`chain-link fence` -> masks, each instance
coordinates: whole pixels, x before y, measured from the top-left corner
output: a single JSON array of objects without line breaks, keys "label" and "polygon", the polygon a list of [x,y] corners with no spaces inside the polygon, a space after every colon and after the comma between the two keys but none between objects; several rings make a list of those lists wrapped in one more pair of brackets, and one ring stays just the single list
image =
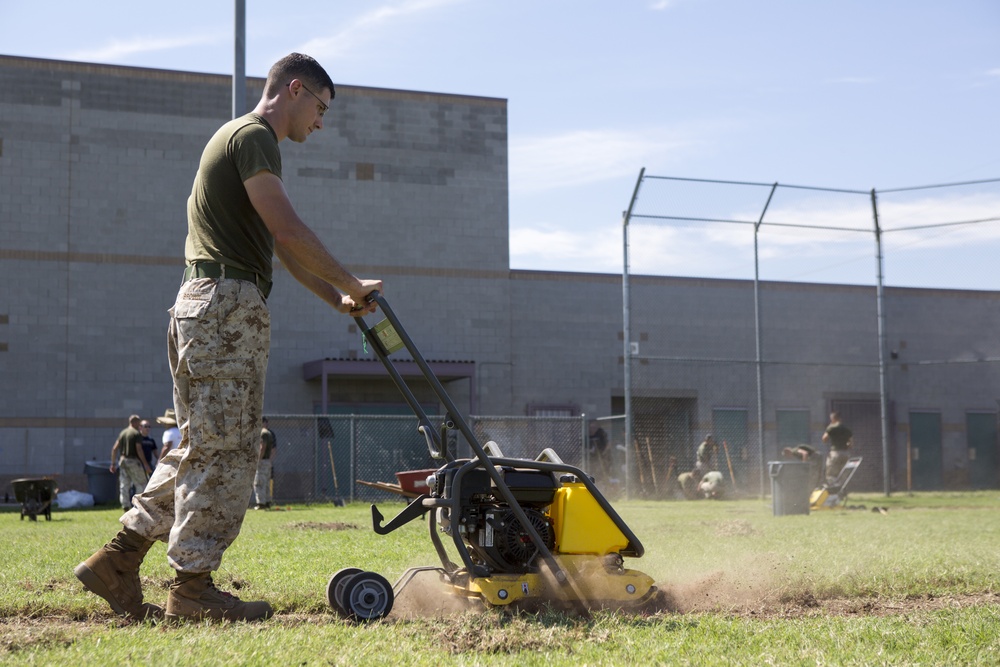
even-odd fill
[{"label": "chain-link fence", "polygon": [[[1000,283],[990,259],[1000,252],[1000,179],[929,187],[866,191],[651,176],[642,171],[624,221],[625,413],[626,493],[645,496],[677,497],[676,473],[691,470],[698,444],[712,433],[718,445],[713,466],[724,474],[730,489],[749,494],[769,493],[768,461],[781,459],[783,448],[805,444],[825,455],[822,437],[830,412],[837,411],[854,433],[852,455],[865,457],[852,482],[853,490],[960,487],[964,483],[1000,485],[996,464],[997,368],[1000,352],[994,344]],[[927,470],[917,485],[913,474],[915,454]],[[915,433],[922,446],[911,448]],[[993,419],[992,437],[985,425]]]},{"label": "chain-link fence", "polygon": [[[371,501],[402,498],[393,492],[359,483],[359,481],[397,484],[396,472],[437,468],[444,463],[431,459],[423,436],[417,431],[418,421],[414,416],[360,415],[316,416],[312,415],[269,415],[269,428],[275,434],[277,443],[273,465],[274,502]],[[508,417],[485,416],[470,418],[470,427],[483,445],[489,440],[496,442],[505,457],[534,459],[545,449],[551,449],[566,462],[587,468],[588,443],[585,417]],[[456,429],[449,433],[449,448],[459,459],[471,456],[470,449]],[[432,423],[440,423],[441,417],[430,417]]]}]

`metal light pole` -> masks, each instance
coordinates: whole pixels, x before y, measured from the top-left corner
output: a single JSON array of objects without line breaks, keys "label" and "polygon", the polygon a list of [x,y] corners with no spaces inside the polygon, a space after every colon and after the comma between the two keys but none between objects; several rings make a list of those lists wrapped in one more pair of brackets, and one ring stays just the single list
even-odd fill
[{"label": "metal light pole", "polygon": [[247,106],[246,98],[245,47],[245,0],[235,0],[234,54],[234,69],[232,83],[232,117],[236,118],[245,114]]}]

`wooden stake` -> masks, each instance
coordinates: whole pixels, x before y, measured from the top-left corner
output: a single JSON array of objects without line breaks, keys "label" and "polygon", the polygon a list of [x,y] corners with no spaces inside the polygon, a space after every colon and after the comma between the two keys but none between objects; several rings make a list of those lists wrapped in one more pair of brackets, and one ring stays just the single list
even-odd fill
[{"label": "wooden stake", "polygon": [[647,452],[650,468],[651,477],[654,490],[655,493],[659,493],[657,477],[655,471],[655,467],[650,444],[650,439],[647,435],[645,439]]},{"label": "wooden stake", "polygon": [[727,442],[728,441],[724,440],[723,445],[728,467],[730,474],[733,486],[733,490],[735,494],[737,487],[729,452]]},{"label": "wooden stake", "polygon": [[645,482],[641,462],[642,457],[638,441],[637,439],[634,439],[634,447],[636,455],[636,467],[639,477],[640,485],[645,493]]},{"label": "wooden stake", "polygon": [[673,473],[676,462],[676,458],[672,456],[669,459],[668,469],[667,469],[665,485],[665,490],[669,495],[673,479]]}]

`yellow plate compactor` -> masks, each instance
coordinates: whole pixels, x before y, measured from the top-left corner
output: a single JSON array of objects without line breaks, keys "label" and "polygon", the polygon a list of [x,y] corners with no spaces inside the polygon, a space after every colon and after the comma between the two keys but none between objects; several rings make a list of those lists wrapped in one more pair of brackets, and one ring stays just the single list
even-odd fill
[{"label": "yellow plate compactor", "polygon": [[[625,567],[624,559],[642,557],[644,547],[585,472],[562,461],[551,448],[544,448],[535,459],[504,457],[500,447],[492,441],[481,444],[404,330],[383,296],[372,295],[387,319],[370,329],[360,317],[355,320],[415,414],[431,456],[445,463],[427,478],[427,491],[413,500],[388,523],[375,505],[371,505],[375,533],[385,534],[426,515],[432,542],[442,565],[410,568],[392,585],[379,574],[346,567],[332,576],[327,587],[327,599],[335,611],[360,622],[383,618],[391,611],[394,599],[420,572],[436,572],[452,595],[493,606],[514,606],[528,609],[548,604],[572,608],[583,614],[597,607],[639,608],[653,600],[657,590],[649,575]],[[436,429],[388,356],[405,347],[448,412]],[[476,456],[457,460],[448,449],[448,430],[459,429]],[[453,549],[444,548],[449,539]]]}]

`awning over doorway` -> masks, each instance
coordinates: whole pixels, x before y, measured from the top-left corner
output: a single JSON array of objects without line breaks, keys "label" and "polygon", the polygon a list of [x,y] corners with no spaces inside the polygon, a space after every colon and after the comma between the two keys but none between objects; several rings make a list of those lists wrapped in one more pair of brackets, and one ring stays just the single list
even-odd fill
[{"label": "awning over doorway", "polygon": [[[303,363],[303,377],[307,382],[320,377],[322,386],[322,413],[327,413],[329,404],[329,378],[334,378],[354,380],[372,378],[390,378],[382,363],[376,359],[335,359],[328,358]],[[469,379],[470,414],[476,414],[476,403],[475,363],[471,361],[439,361],[427,360],[427,365],[442,384],[456,380]],[[416,379],[423,380],[424,376],[416,362],[409,360],[394,361],[393,365],[404,380]]]}]

